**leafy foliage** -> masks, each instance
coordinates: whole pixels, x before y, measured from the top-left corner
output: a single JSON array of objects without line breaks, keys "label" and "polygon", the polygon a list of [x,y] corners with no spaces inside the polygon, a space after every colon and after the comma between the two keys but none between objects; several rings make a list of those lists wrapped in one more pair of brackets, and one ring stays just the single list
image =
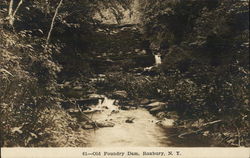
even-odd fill
[{"label": "leafy foliage", "polygon": [[[57,14],[55,15],[59,1],[45,0],[23,1],[18,8],[18,1],[14,1],[12,6],[16,13],[14,17],[9,16],[9,8],[10,4],[8,0],[1,0],[0,5],[0,104],[1,123],[0,127],[1,145],[8,146],[64,146],[84,145],[84,141],[78,142],[71,137],[76,135],[69,126],[76,123],[67,113],[60,108],[59,102],[66,98],[63,93],[73,87],[64,87],[68,80],[80,79],[71,82],[70,86],[82,87],[81,96],[100,89],[108,92],[118,90],[125,90],[128,94],[128,99],[137,100],[145,98],[162,100],[168,102],[170,110],[176,110],[180,117],[179,124],[183,124],[187,121],[194,122],[200,119],[207,122],[220,119],[223,123],[216,129],[211,129],[211,135],[219,136],[227,143],[236,146],[249,145],[249,81],[249,14],[248,1],[222,0],[168,0],[136,0],[109,0],[105,1],[89,0],[64,1]],[[158,67],[154,67],[156,74],[152,76],[137,75],[131,71],[137,67],[143,71],[143,67],[152,62],[148,59],[153,57],[152,52],[160,54],[163,58],[163,63]],[[126,13],[133,15],[134,7],[138,9],[141,23],[137,25],[122,25]],[[117,22],[113,25],[102,23],[106,18],[102,13],[108,10]],[[105,79],[94,83],[88,83],[94,73],[106,73]],[[46,42],[50,29],[52,33],[47,44]],[[55,17],[54,25],[50,28],[53,17]],[[94,16],[100,15],[101,20]],[[139,6],[132,6],[138,2]],[[13,23],[9,23],[12,17]],[[65,130],[67,134],[61,133]]]},{"label": "leafy foliage", "polygon": [[249,75],[249,14],[248,1],[222,1],[171,1],[155,3],[148,2],[148,9],[146,6],[146,15],[144,19],[146,35],[151,42],[151,47],[165,56],[161,68],[168,77],[178,79],[174,84],[176,85],[171,89],[162,90],[168,98],[185,119],[194,119],[203,118],[207,121],[217,119],[221,119],[227,123],[226,127],[223,132],[228,131],[241,133],[240,138],[229,139],[231,143],[237,146],[249,142],[249,134],[245,131],[245,127],[249,127],[249,92],[246,90],[250,87],[248,79]]}]

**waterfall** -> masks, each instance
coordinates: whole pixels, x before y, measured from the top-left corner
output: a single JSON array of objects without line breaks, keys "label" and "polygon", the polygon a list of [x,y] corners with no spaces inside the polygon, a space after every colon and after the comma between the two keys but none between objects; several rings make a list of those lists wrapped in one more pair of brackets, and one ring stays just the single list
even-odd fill
[{"label": "waterfall", "polygon": [[162,57],[158,54],[156,54],[154,55],[155,59],[155,63],[156,65],[160,65],[162,63],[161,58]]}]

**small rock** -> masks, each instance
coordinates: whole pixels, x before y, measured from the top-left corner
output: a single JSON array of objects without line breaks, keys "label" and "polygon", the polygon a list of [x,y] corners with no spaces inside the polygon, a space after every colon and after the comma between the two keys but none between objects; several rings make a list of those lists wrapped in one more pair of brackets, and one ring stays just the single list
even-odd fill
[{"label": "small rock", "polygon": [[69,86],[70,86],[70,82],[66,81],[68,82],[64,82],[63,85],[64,87]]},{"label": "small rock", "polygon": [[101,77],[105,77],[107,75],[103,74],[100,74],[97,76]]},{"label": "small rock", "polygon": [[165,118],[166,114],[165,112],[158,112],[156,115],[156,117],[161,118]]},{"label": "small rock", "polygon": [[208,136],[209,135],[209,131],[204,131],[203,134],[203,136]]},{"label": "small rock", "polygon": [[129,110],[136,110],[138,108],[133,106],[129,108],[131,109]]},{"label": "small rock", "polygon": [[198,119],[197,121],[193,122],[194,123],[190,126],[199,128],[204,124],[204,120],[202,119]]},{"label": "small rock", "polygon": [[138,104],[133,101],[129,101],[127,102],[128,106],[132,106],[130,107],[137,105],[135,104]]},{"label": "small rock", "polygon": [[119,101],[117,100],[115,100],[113,104],[115,105],[119,105]]},{"label": "small rock", "polygon": [[121,106],[120,109],[123,110],[129,110],[131,108],[128,106]]},{"label": "small rock", "polygon": [[177,113],[178,112],[172,111],[171,112],[167,112],[166,114],[166,118],[177,120],[179,117]]},{"label": "small rock", "polygon": [[111,113],[107,115],[110,116],[113,114],[119,113],[119,110],[113,110],[110,112]]},{"label": "small rock", "polygon": [[91,110],[86,110],[82,111],[83,113],[88,114],[99,112],[101,112],[101,110],[97,109],[89,109]]},{"label": "small rock", "polygon": [[106,106],[101,107],[104,109],[110,109]]},{"label": "small rock", "polygon": [[75,90],[82,90],[82,87],[80,86],[76,86],[71,89]]},{"label": "small rock", "polygon": [[119,113],[119,110],[113,110],[112,109],[111,114],[118,113]]},{"label": "small rock", "polygon": [[129,123],[134,123],[134,119],[136,118],[129,118],[124,122]]},{"label": "small rock", "polygon": [[93,99],[104,99],[104,96],[103,95],[95,94],[90,94],[89,93],[88,98]]},{"label": "small rock", "polygon": [[140,101],[140,104],[145,105],[145,104],[149,104],[150,100],[149,102],[149,99],[144,99]]}]

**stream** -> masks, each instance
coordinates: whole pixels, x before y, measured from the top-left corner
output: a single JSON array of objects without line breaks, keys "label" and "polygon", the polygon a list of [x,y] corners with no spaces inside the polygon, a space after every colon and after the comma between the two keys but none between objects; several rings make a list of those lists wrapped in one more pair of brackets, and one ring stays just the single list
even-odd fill
[{"label": "stream", "polygon": [[[115,100],[109,99],[105,97],[104,101],[93,108],[101,110],[101,112],[93,114],[88,114],[92,119],[98,121],[104,121],[106,120],[114,123],[116,125],[113,127],[109,127],[87,130],[89,142],[87,146],[90,147],[120,147],[124,146],[137,147],[139,146],[150,147],[156,146],[161,147],[171,145],[167,138],[165,130],[155,123],[159,120],[150,114],[146,109],[141,108],[130,110],[119,110],[118,106],[114,105]],[[134,118],[133,123],[126,123],[127,118]]]},{"label": "stream", "polygon": [[160,65],[162,63],[161,58],[162,57],[158,54],[156,54],[154,55],[155,59],[155,65]]},{"label": "stream", "polygon": [[[190,146],[209,146],[207,141],[203,142],[196,138],[182,139],[171,138],[170,136],[176,134],[176,130],[173,126],[173,120],[169,119],[165,121],[166,126],[162,127],[156,123],[160,121],[156,117],[150,114],[146,109],[142,108],[133,109],[129,110],[123,110],[119,109],[119,106],[115,105],[115,100],[106,98],[102,101],[100,100],[98,105],[93,105],[92,108],[100,111],[92,114],[87,114],[90,118],[96,121],[104,121],[115,123],[114,127],[109,127],[93,129],[86,130],[87,143],[87,147],[143,147],[156,147],[179,146],[187,146],[187,144]],[[133,118],[133,121],[128,123],[126,120],[130,119]]]}]

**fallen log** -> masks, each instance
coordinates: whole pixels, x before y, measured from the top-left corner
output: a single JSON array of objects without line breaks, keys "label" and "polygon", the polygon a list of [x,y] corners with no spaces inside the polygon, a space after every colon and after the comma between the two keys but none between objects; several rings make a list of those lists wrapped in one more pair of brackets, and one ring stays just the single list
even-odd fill
[{"label": "fallen log", "polygon": [[209,126],[217,123],[222,122],[222,120],[217,120],[215,121],[209,122],[204,124],[201,128],[201,129],[193,131],[183,133],[179,135],[178,134],[178,138],[183,138],[183,136],[194,134],[195,134],[204,130]]}]

